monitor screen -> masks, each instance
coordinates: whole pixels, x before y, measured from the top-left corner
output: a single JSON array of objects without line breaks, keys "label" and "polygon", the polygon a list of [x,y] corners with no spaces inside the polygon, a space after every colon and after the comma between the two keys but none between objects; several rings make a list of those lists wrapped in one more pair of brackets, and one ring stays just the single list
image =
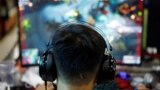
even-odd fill
[{"label": "monitor screen", "polygon": [[25,65],[33,65],[37,64],[38,56],[42,54],[46,48],[46,44],[49,39],[51,35],[56,29],[59,25],[63,23],[72,21],[77,22],[84,21],[96,26],[101,29],[110,43],[113,49],[111,53],[115,58],[116,59],[118,64],[131,64],[135,65],[141,63],[141,42],[142,26],[143,4],[143,0],[19,0],[18,5],[19,3],[19,12],[20,20],[19,18],[20,23],[19,27],[20,33],[20,45],[22,64]]}]

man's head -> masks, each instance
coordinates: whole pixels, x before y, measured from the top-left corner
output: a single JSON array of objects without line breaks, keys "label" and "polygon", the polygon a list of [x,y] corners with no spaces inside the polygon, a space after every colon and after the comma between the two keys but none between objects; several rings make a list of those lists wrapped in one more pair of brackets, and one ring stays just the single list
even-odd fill
[{"label": "man's head", "polygon": [[95,29],[86,25],[80,24],[69,24],[63,26],[58,29],[52,39],[52,40],[54,55],[55,60],[58,74],[58,79],[60,79],[66,83],[73,83],[77,84],[74,82],[81,83],[88,83],[94,79],[95,79],[98,72],[101,61],[102,61],[105,50],[106,45],[105,41],[101,35],[94,30]]}]

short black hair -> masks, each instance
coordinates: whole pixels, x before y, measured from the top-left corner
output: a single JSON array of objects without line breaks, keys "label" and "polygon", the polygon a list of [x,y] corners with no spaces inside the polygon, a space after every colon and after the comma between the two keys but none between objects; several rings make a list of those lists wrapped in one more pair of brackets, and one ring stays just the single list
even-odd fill
[{"label": "short black hair", "polygon": [[62,72],[67,78],[70,77],[74,78],[75,77],[79,76],[79,73],[92,73],[94,72],[96,67],[99,65],[102,60],[105,51],[106,45],[105,41],[103,38],[99,33],[94,30],[96,29],[87,25],[79,24],[69,24],[59,27],[52,39],[52,41],[54,53],[56,64],[58,71]]}]

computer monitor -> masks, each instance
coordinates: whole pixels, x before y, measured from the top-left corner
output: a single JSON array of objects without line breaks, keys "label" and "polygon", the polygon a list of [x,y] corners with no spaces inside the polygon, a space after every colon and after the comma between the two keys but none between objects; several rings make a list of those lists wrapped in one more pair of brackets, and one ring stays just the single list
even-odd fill
[{"label": "computer monitor", "polygon": [[20,45],[21,43],[20,48],[21,55],[22,65],[37,65],[38,56],[42,54],[45,50],[47,41],[51,38],[50,37],[52,32],[53,34],[57,27],[63,23],[68,22],[79,22],[83,21],[91,24],[101,29],[110,43],[113,49],[112,54],[115,58],[116,59],[118,64],[137,65],[141,64],[141,42],[142,26],[143,4],[143,0],[19,0],[19,15]]}]

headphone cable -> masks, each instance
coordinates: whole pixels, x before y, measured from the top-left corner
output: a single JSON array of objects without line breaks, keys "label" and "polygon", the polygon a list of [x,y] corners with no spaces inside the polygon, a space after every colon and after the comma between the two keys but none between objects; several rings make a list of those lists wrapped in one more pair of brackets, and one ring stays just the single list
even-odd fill
[{"label": "headphone cable", "polygon": [[47,90],[47,81],[45,81],[45,90]]}]

